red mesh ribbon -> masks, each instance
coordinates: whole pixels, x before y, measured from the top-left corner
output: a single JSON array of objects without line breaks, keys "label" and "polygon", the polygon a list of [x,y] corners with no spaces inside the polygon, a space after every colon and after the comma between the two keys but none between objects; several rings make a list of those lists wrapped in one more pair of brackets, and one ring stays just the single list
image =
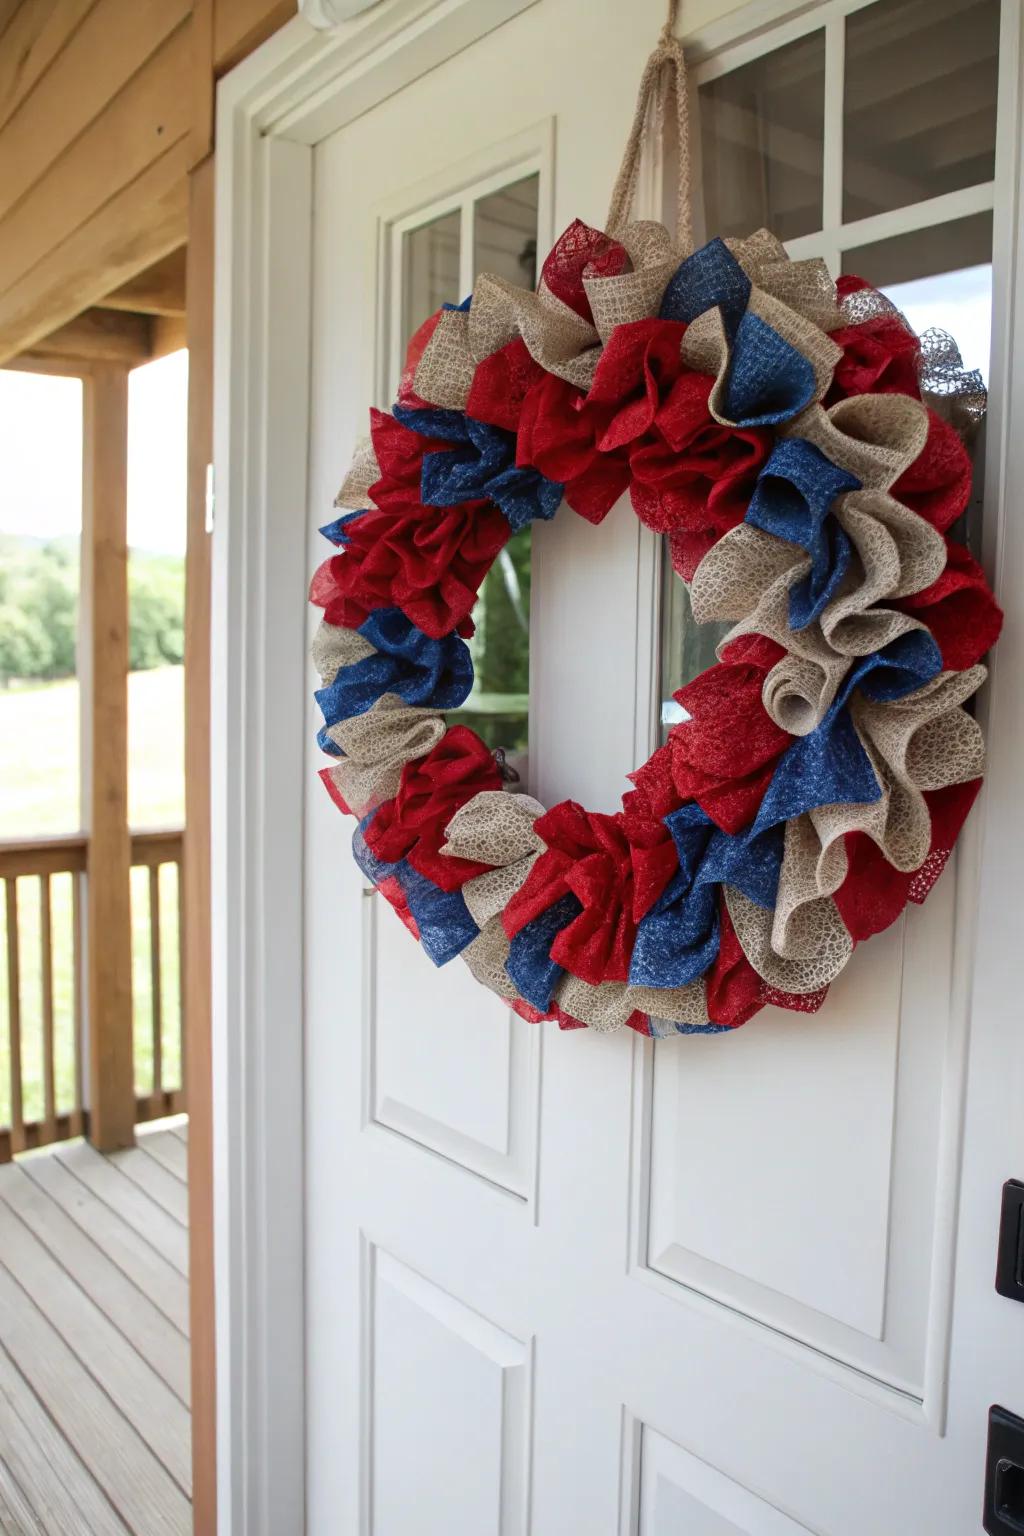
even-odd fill
[{"label": "red mesh ribbon", "polygon": [[653,806],[675,808],[670,802],[674,793],[677,804],[693,799],[720,828],[733,835],[753,821],[773,773],[776,761],[794,739],[773,722],[762,705],[762,690],[766,674],[785,653],[782,647],[762,636],[744,636],[727,646],[721,663],[703,673],[674,696],[691,718],[672,728],[667,744],[630,778]]},{"label": "red mesh ribbon", "polygon": [[618,275],[630,269],[631,264],[626,250],[617,240],[577,219],[567,228],[545,260],[540,277],[550,292],[587,321],[592,321],[592,312],[583,282],[584,276],[605,277]]},{"label": "red mesh ribbon", "polygon": [[477,793],[502,788],[501,775],[489,750],[469,727],[455,724],[427,756],[405,764],[396,798],[382,804],[363,834],[368,848],[378,859],[391,864],[405,858],[411,867],[448,893],[460,888],[467,880],[487,871],[491,866],[440,854],[446,826],[456,811]]},{"label": "red mesh ribbon", "polygon": [[921,619],[933,634],[942,654],[943,668],[947,670],[964,670],[975,664],[995,643],[1001,630],[1003,615],[988,586],[983,570],[964,546],[947,540],[947,564],[937,580],[929,587],[897,602],[895,606]]},{"label": "red mesh ribbon", "polygon": [[[919,373],[920,341],[896,313],[883,313],[866,320],[831,332],[830,339],[842,348],[842,356],[835,367],[832,383],[825,401],[827,407],[844,398],[865,393],[902,393],[920,399]],[[837,281],[837,291],[841,300],[849,294],[871,288],[862,279],[846,276]]]},{"label": "red mesh ribbon", "polygon": [[625,452],[601,452],[597,444],[606,420],[605,413],[588,408],[586,397],[577,387],[546,373],[527,391],[522,405],[517,438],[517,464],[536,468],[548,478],[564,485],[565,500],[572,509],[592,523],[600,523],[629,485],[629,466]]},{"label": "red mesh ribbon", "polygon": [[943,534],[964,511],[969,499],[972,481],[971,459],[955,429],[929,408],[927,439],[920,455],[895,483],[892,489],[893,496],[923,517]]},{"label": "red mesh ribbon", "polygon": [[770,986],[760,977],[747,960],[734,929],[724,898],[719,898],[720,940],[718,955],[706,978],[706,1002],[709,1021],[737,1028],[766,1006],[776,1006],[791,1011],[813,1013],[821,1007],[827,995],[828,986],[808,994],[791,994]]},{"label": "red mesh ribbon", "polygon": [[481,362],[476,368],[466,405],[466,416],[514,432],[519,430],[524,401],[529,388],[546,376],[542,367],[532,357],[522,339],[517,337]]},{"label": "red mesh ribbon", "polygon": [[[408,345],[402,374],[397,394],[397,402],[407,408],[419,408],[434,409],[430,404],[414,392],[413,383],[416,371],[427,345],[437,326],[443,311],[439,310],[425,321],[415,332]],[[371,417],[376,413],[371,411]]]},{"label": "red mesh ribbon", "polygon": [[548,847],[537,859],[523,885],[503,911],[502,922],[510,939],[567,893],[573,893],[584,909],[555,939],[549,953],[554,961],[593,986],[605,981],[627,981],[636,930],[633,914],[633,880],[630,852],[621,817],[587,812],[574,801],[561,802],[534,823],[535,830]]},{"label": "red mesh ribbon", "polygon": [[902,912],[908,901],[923,902],[946,864],[964,822],[981,786],[981,778],[924,794],[931,816],[932,832],[929,854],[919,870],[907,873],[896,870],[886,859],[875,843],[863,833],[849,833],[844,837],[849,871],[834,900],[846,927],[856,941],[864,940],[890,926]]},{"label": "red mesh ribbon", "polygon": [[715,381],[708,375],[684,370],[678,376],[656,414],[651,432],[631,449],[630,464],[632,474],[631,499],[639,518],[655,531],[672,534],[671,549],[674,566],[687,581],[709,548],[726,532],[743,520],[758,474],[772,448],[772,434],[762,429],[727,428],[713,420],[707,405]]}]

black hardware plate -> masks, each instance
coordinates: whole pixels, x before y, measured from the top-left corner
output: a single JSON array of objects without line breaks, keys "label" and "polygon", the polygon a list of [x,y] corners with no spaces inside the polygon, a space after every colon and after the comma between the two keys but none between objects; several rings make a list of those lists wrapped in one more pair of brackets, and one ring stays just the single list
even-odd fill
[{"label": "black hardware plate", "polygon": [[1024,1420],[998,1405],[990,1407],[983,1524],[988,1536],[1024,1536]]},{"label": "black hardware plate", "polygon": [[995,1286],[998,1293],[1011,1299],[1024,1302],[1024,1181],[1009,1180],[1003,1185]]}]

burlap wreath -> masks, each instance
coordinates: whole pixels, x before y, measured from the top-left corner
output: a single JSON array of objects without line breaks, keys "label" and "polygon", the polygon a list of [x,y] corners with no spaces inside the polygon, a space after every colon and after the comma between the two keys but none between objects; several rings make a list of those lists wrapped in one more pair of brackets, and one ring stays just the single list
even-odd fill
[{"label": "burlap wreath", "polygon": [[[438,965],[460,955],[478,979],[526,1018],[657,1035],[735,1028],[766,1004],[813,1012],[859,941],[893,923],[908,901],[921,902],[942,870],[981,782],[984,743],[965,704],[986,676],[979,660],[996,638],[1002,618],[976,560],[948,534],[968,503],[972,467],[957,427],[978,419],[984,392],[932,334],[920,341],[885,298],[851,277],[834,284],[822,262],[792,262],[767,231],[740,242],[715,240],[685,257],[661,224],[634,221],[610,236],[575,222],[555,245],[534,293],[483,275],[469,302],[437,313],[414,338],[393,413],[376,413],[337,500],[344,513],[323,531],[338,548],[314,576],[311,599],[325,611],[315,644],[324,746],[337,760],[322,775],[338,806],[358,817],[356,860]],[[465,640],[482,578],[514,532],[565,507],[595,523],[627,492],[641,521],[668,536],[674,567],[689,584],[697,622],[728,621],[716,664],[676,695],[685,717],[633,779],[617,815],[596,814],[569,800],[548,810],[505,784],[501,764],[472,730],[443,719],[469,697],[474,673]]]}]

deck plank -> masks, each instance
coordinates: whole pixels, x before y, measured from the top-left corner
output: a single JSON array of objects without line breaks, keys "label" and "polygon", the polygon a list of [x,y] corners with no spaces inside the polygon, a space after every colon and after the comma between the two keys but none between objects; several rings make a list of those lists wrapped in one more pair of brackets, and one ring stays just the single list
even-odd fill
[{"label": "deck plank", "polygon": [[[48,1321],[5,1270],[0,1267],[0,1333],[9,1354],[58,1428],[131,1531],[149,1536],[191,1536],[191,1503],[137,1432],[88,1373]],[[81,1534],[84,1524],[80,1521],[74,1531]]]},{"label": "deck plank", "polygon": [[129,1425],[137,1427],[160,1462],[187,1497],[192,1482],[189,1410],[10,1208],[0,1202],[0,1263],[81,1365],[121,1411]]},{"label": "deck plank", "polygon": [[64,1144],[55,1156],[89,1189],[126,1221],[184,1276],[188,1274],[188,1234],[181,1222],[170,1215],[118,1166],[82,1141]]},{"label": "deck plank", "polygon": [[137,1134],[137,1142],[139,1149],[147,1153],[183,1184],[187,1186],[187,1146],[167,1129],[153,1130],[140,1128]]},{"label": "deck plank", "polygon": [[109,1164],[127,1176],[170,1216],[186,1228],[188,1220],[188,1202],[187,1189],[182,1181],[170,1173],[139,1146],[108,1154],[107,1159]]},{"label": "deck plank", "polygon": [[0,1197],[32,1233],[50,1255],[112,1323],[185,1406],[189,1403],[190,1369],[188,1340],[104,1252],[94,1239],[82,1231],[17,1164],[0,1168]]},{"label": "deck plank", "polygon": [[5,1462],[0,1457],[0,1529],[8,1536],[47,1536],[46,1530],[40,1523],[28,1502],[20,1486]]},{"label": "deck plank", "polygon": [[103,1252],[150,1300],[155,1307],[187,1338],[189,1329],[189,1303],[187,1279],[132,1225],[100,1198],[50,1151],[19,1159],[19,1167]]}]

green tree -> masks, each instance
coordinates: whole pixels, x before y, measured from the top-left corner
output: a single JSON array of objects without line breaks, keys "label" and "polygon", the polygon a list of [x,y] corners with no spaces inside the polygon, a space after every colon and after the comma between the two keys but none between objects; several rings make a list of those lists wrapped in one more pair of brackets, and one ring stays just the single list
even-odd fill
[{"label": "green tree", "polygon": [[47,634],[34,616],[9,603],[1,603],[0,608],[0,687],[7,688],[12,678],[26,678],[46,676],[52,664],[52,648]]}]

